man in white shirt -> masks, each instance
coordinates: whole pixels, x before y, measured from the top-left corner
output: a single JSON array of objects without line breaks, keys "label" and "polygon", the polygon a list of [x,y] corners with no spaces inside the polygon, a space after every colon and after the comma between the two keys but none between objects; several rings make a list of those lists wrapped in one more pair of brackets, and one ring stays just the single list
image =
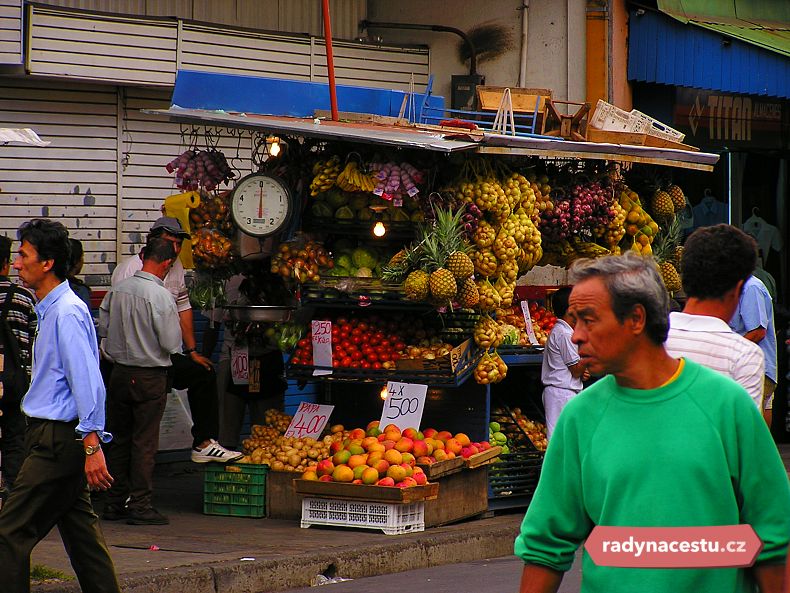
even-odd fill
[{"label": "man in white shirt", "polygon": [[[184,268],[177,258],[164,279],[164,285],[170,292],[176,302],[184,347],[183,354],[174,354],[171,358],[170,376],[175,389],[187,389],[190,409],[193,422],[192,433],[193,438],[192,461],[200,463],[211,462],[227,463],[243,456],[241,452],[226,450],[217,440],[219,430],[218,419],[219,409],[216,386],[216,377],[211,361],[196,351],[192,310],[185,282]],[[178,254],[184,240],[190,237],[175,217],[160,217],[151,228],[147,239],[159,236],[172,241]],[[138,255],[134,255],[119,264],[113,272],[111,283],[114,288],[121,280],[131,276],[142,269],[142,258]]]},{"label": "man in white shirt", "polygon": [[756,406],[762,411],[764,365],[764,356],[759,346],[737,334],[729,327],[728,322],[736,310],[744,283],[751,275],[756,263],[757,251],[754,240],[732,225],[721,224],[700,228],[690,235],[685,245],[681,263],[683,288],[688,298],[683,313],[670,313],[670,331],[664,347],[673,358],[685,357],[730,377],[743,386],[752,398]]},{"label": "man in white shirt", "polygon": [[552,307],[557,320],[550,334],[545,348],[542,365],[541,380],[544,386],[542,397],[546,416],[547,439],[550,439],[559,416],[565,405],[583,389],[583,380],[590,377],[581,363],[576,345],[571,340],[573,329],[570,324],[572,320],[568,314],[568,299],[572,288],[564,287],[552,294]]}]

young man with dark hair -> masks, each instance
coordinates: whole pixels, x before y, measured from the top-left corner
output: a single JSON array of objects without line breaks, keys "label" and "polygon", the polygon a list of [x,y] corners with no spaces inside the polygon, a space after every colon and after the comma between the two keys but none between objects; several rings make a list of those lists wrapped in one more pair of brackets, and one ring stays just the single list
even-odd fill
[{"label": "young man with dark hair", "polygon": [[172,355],[180,349],[181,337],[176,306],[163,281],[177,255],[173,244],[160,236],[148,240],[143,253],[143,268],[131,277],[120,282],[107,293],[100,307],[99,335],[108,338],[103,341],[103,352],[114,364],[108,388],[107,409],[107,427],[113,432],[114,440],[108,451],[108,465],[116,480],[107,495],[103,518],[109,520],[125,519],[129,524],[168,524],[168,519],[152,507],[153,473],[158,445],[160,424],[166,405],[167,377]]},{"label": "young man with dark hair", "polygon": [[742,288],[754,269],[756,258],[756,243],[750,236],[733,226],[722,224],[700,228],[691,234],[685,244],[682,259],[682,281],[687,300],[683,312],[670,313],[670,330],[665,346],[668,353],[675,358],[685,357],[732,378],[746,389],[757,407],[762,411],[764,369],[763,354],[758,346],[734,332],[728,325],[738,305]]},{"label": "young man with dark hair", "polygon": [[628,251],[625,255],[575,261],[571,269],[572,291],[568,307],[576,322],[572,339],[591,373],[605,376],[569,402],[560,417],[545,456],[539,483],[515,543],[515,552],[524,562],[520,593],[552,593],[558,590],[564,572],[572,566],[576,550],[597,526],[624,528],[617,537],[628,541],[630,527],[698,527],[750,525],[763,544],[752,567],[694,568],[630,568],[594,563],[588,551],[584,551],[582,593],[616,593],[653,592],[780,593],[790,533],[790,487],[781,458],[761,416],[742,387],[729,378],[689,360],[670,357],[663,346],[668,330],[668,294],[653,261]]},{"label": "young man with dark hair", "polygon": [[99,369],[98,349],[93,323],[87,307],[71,290],[66,280],[69,252],[68,232],[61,223],[44,219],[35,219],[20,228],[18,234],[21,245],[13,265],[24,284],[34,290],[38,301],[35,308],[39,322],[34,352],[32,381],[22,403],[22,410],[27,415],[26,448],[27,453],[13,489],[0,514],[0,581],[4,593],[30,593],[30,553],[35,546],[57,524],[83,593],[120,593],[114,567],[90,499],[89,489],[107,490],[112,482],[101,447],[112,436],[104,432],[105,392]]},{"label": "young man with dark hair", "polygon": [[549,336],[544,353],[542,365],[541,378],[544,388],[542,396],[546,419],[547,437],[550,441],[557,420],[564,406],[583,389],[583,380],[590,377],[581,363],[576,345],[572,343],[571,338],[573,332],[572,319],[568,314],[568,299],[572,289],[564,286],[551,295],[552,308],[557,321]]},{"label": "young man with dark hair", "polygon": [[[192,430],[193,442],[191,460],[199,463],[212,462],[227,463],[243,456],[241,452],[231,451],[221,446],[217,440],[219,431],[219,407],[217,393],[216,376],[211,361],[196,350],[196,342],[194,334],[193,313],[186,286],[183,265],[176,259],[164,280],[165,287],[170,291],[177,306],[184,350],[171,356],[170,376],[173,388],[187,390],[190,409],[193,422]],[[172,242],[178,255],[185,239],[191,238],[177,219],[172,217],[160,217],[151,227],[148,238],[160,237]],[[111,281],[113,286],[142,268],[142,256],[134,255],[119,264],[113,272]]]},{"label": "young man with dark hair", "polygon": [[[13,485],[24,457],[24,441],[25,423],[20,404],[30,382],[32,347],[36,327],[35,302],[33,296],[25,289],[11,283],[8,277],[10,267],[12,239],[0,235],[0,342],[3,346],[0,356],[2,360],[0,367],[0,381],[2,388],[0,395],[0,472],[1,477],[0,492],[4,496]],[[17,376],[11,377],[12,370],[23,375],[24,382]]]}]

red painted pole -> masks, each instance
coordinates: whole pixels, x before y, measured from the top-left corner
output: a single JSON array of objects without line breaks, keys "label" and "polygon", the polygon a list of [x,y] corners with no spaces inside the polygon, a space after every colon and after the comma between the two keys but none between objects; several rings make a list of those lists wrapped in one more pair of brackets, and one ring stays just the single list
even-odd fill
[{"label": "red painted pole", "polygon": [[338,111],[336,89],[332,42],[331,23],[329,5],[329,0],[323,0],[323,14],[325,42],[327,65],[329,82],[331,117],[333,121],[339,121]]}]

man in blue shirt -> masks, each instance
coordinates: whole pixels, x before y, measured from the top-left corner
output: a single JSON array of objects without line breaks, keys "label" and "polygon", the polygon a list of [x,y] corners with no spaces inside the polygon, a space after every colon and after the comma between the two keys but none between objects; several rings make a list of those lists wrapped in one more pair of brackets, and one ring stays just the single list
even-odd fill
[{"label": "man in blue shirt", "polygon": [[114,567],[90,499],[89,489],[107,490],[112,482],[100,445],[112,437],[104,432],[105,392],[98,366],[98,348],[92,320],[87,307],[70,288],[66,279],[69,254],[68,232],[62,224],[45,219],[36,219],[20,227],[18,234],[21,245],[13,266],[26,286],[33,290],[37,298],[38,331],[34,346],[32,381],[21,405],[27,417],[26,456],[11,494],[0,512],[0,582],[3,593],[30,593],[30,554],[35,545],[57,525],[83,593],[120,593]]},{"label": "man in blue shirt", "polygon": [[737,308],[729,324],[734,331],[755,343],[763,350],[765,361],[765,378],[763,398],[763,415],[770,429],[771,426],[773,394],[777,384],[777,348],[772,299],[770,294],[763,282],[754,276],[750,276],[744,284]]}]

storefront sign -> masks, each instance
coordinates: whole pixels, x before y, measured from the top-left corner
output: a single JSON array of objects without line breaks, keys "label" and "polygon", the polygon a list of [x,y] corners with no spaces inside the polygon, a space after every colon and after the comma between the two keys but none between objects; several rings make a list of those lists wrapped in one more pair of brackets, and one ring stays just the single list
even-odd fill
[{"label": "storefront sign", "polygon": [[696,145],[717,145],[736,146],[749,144],[760,147],[780,147],[783,122],[783,109],[787,110],[787,102],[754,96],[736,95],[686,88],[678,88],[676,98],[674,124],[687,134],[686,142]]},{"label": "storefront sign", "polygon": [[321,320],[312,320],[312,327],[313,366],[330,367],[327,370],[317,369],[313,371],[313,376],[332,374],[332,325],[331,321]]},{"label": "storefront sign", "polygon": [[302,437],[319,438],[335,406],[302,402],[294,415],[292,420],[284,434],[285,437],[304,438]]},{"label": "storefront sign", "polygon": [[402,431],[409,427],[418,429],[420,425],[427,391],[427,385],[392,382],[388,382],[386,389],[387,393],[384,403],[380,423],[381,428],[391,424],[395,425]]},{"label": "storefront sign", "polygon": [[231,373],[234,386],[235,385],[247,385],[249,380],[249,367],[248,346],[234,346],[231,349]]}]

